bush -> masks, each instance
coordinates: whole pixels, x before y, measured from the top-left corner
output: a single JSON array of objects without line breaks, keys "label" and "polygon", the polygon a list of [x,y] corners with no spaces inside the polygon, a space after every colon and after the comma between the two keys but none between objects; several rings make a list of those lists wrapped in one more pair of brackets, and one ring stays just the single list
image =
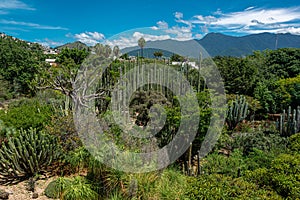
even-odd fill
[{"label": "bush", "polygon": [[90,157],[90,153],[83,147],[79,147],[73,151],[68,152],[68,153],[65,158],[65,162],[71,166],[71,171],[76,172],[80,172],[80,170],[88,165],[88,162]]},{"label": "bush", "polygon": [[65,116],[53,115],[49,124],[45,127],[46,131],[47,132],[52,135],[54,135],[58,137],[61,144],[63,148],[66,152],[75,150],[75,149],[80,147],[81,145],[82,147],[82,143],[79,137],[73,121],[73,115],[69,115]]},{"label": "bush", "polygon": [[288,147],[292,152],[299,153],[300,151],[300,133],[296,133],[298,134],[295,134],[289,137],[289,143]]},{"label": "bush", "polygon": [[235,177],[238,175],[238,170],[244,171],[246,168],[245,162],[241,152],[237,150],[236,149],[229,157],[216,153],[211,154],[206,158],[202,160],[203,165],[202,166],[202,171],[207,174],[224,174],[229,175]]},{"label": "bush", "polygon": [[72,179],[61,177],[51,182],[50,182],[45,190],[45,195],[50,198],[58,198],[66,200],[85,200],[89,199],[90,200],[97,199],[97,195],[98,196],[96,192],[92,190],[92,186],[89,184],[87,182],[83,177],[77,176]]},{"label": "bush", "polygon": [[87,183],[87,181],[83,178],[79,176],[77,176],[72,180],[71,184],[66,187],[62,194],[62,199],[67,200],[96,200],[98,196],[98,194],[93,190],[91,185]]},{"label": "bush", "polygon": [[12,127],[16,129],[24,129],[35,128],[38,130],[42,130],[46,124],[49,124],[51,117],[54,113],[52,106],[44,103],[42,103],[35,99],[23,99],[25,100],[18,101],[13,103],[9,105],[8,111],[0,110],[0,120],[2,120],[5,126],[10,127]]},{"label": "bush", "polygon": [[264,151],[273,151],[284,152],[286,149],[287,142],[286,138],[281,137],[278,133],[274,133],[254,132],[252,133],[245,133],[239,134],[235,136],[233,144],[232,143],[233,148],[237,148],[241,150],[242,151],[244,155],[249,155],[252,151],[253,153],[253,149],[258,149]]},{"label": "bush", "polygon": [[251,171],[246,172],[246,177],[245,175],[246,180],[252,181],[262,187],[266,187],[271,188],[279,194],[285,198],[292,199],[300,199],[300,154],[297,155],[281,154],[272,161],[270,168],[260,168],[255,170],[251,172]]},{"label": "bush", "polygon": [[273,191],[261,189],[261,188],[253,183],[249,183],[241,178],[234,178],[227,176],[216,174],[213,175],[204,175],[197,178],[190,178],[188,182],[189,187],[186,191],[186,196],[188,196],[188,199],[199,199],[208,200],[212,199],[216,200],[231,199],[242,199],[240,200],[249,199],[268,199],[270,200],[283,199]]},{"label": "bush", "polygon": [[44,192],[47,197],[55,199],[62,197],[62,194],[65,189],[71,184],[71,179],[66,178],[62,177],[59,177],[59,178],[49,183]]}]

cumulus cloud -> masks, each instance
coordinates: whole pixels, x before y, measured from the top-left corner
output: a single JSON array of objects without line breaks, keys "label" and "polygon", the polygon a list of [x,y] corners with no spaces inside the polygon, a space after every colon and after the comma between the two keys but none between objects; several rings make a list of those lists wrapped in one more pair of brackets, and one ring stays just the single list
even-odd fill
[{"label": "cumulus cloud", "polygon": [[155,30],[164,29],[168,29],[168,23],[164,21],[158,21],[157,24],[157,26],[153,26],[152,29]]},{"label": "cumulus cloud", "polygon": [[151,41],[153,41],[170,39],[172,38],[168,35],[158,35],[148,34],[140,32],[135,32],[130,35],[125,37],[126,36],[120,36],[120,37],[116,39],[110,40],[105,41],[105,44],[107,44],[111,46],[118,46],[122,49],[126,47],[130,47],[137,46],[138,42],[138,40],[142,37],[144,38],[146,42]]},{"label": "cumulus cloud", "polygon": [[183,17],[183,13],[179,12],[175,12],[174,15],[176,19],[182,19]]},{"label": "cumulus cloud", "polygon": [[103,41],[105,38],[104,34],[97,32],[91,32],[85,31],[87,32],[76,34],[74,35],[69,33],[65,35],[68,37],[71,37],[88,45],[93,46],[98,43],[103,42]]}]

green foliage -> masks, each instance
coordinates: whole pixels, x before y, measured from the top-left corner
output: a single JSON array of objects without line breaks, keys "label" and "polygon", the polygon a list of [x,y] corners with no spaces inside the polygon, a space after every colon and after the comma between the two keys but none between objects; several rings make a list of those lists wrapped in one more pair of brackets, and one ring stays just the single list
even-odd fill
[{"label": "green foliage", "polygon": [[255,149],[261,150],[266,152],[271,151],[276,151],[278,152],[283,151],[286,149],[287,141],[286,139],[275,133],[266,133],[259,131],[260,132],[244,133],[238,134],[233,137],[235,137],[233,143],[231,144],[233,148],[237,148],[241,150],[245,156],[246,155],[247,155]]},{"label": "green foliage", "polygon": [[276,102],[281,105],[280,108],[283,109],[289,106],[294,107],[294,108],[297,107],[300,101],[300,74],[297,76],[292,78],[280,79],[277,83],[278,86],[275,91],[276,95]]},{"label": "green foliage", "polygon": [[289,105],[289,107],[287,113],[286,112],[284,109],[283,112],[280,116],[280,119],[278,123],[277,121],[277,127],[279,131],[282,136],[289,136],[298,132],[299,130],[300,132],[300,106],[297,106],[297,109],[293,109],[293,111]]},{"label": "green foliage", "polygon": [[171,58],[170,59],[172,63],[172,61],[177,62],[183,62],[184,61],[184,57],[177,54],[172,54]]},{"label": "green foliage", "polygon": [[253,171],[247,171],[245,178],[250,181],[254,182],[260,186],[267,187],[271,188],[286,199],[296,199],[300,198],[300,154],[293,155],[287,154],[281,154],[271,162],[271,167],[267,168],[259,168]]},{"label": "green foliage", "polygon": [[234,199],[240,199],[242,200],[247,199],[251,200],[252,199],[261,199],[278,200],[283,199],[274,192],[269,190],[263,189],[253,183],[245,181],[241,178],[233,178],[229,176],[220,175],[218,174],[213,175],[204,175],[197,178],[190,178],[188,183],[189,187],[186,191],[186,195],[187,195],[189,199],[196,200],[194,199],[208,200],[213,199],[217,200]]},{"label": "green foliage", "polygon": [[0,74],[0,86],[1,84],[0,91],[0,103],[1,105],[1,101],[7,100],[12,98],[13,96],[10,90],[10,85],[8,81],[3,79],[3,78]]},{"label": "green foliage", "polygon": [[295,134],[289,137],[289,143],[288,147],[291,151],[295,153],[299,153],[300,151],[300,133],[296,133],[298,134]]},{"label": "green foliage", "polygon": [[83,147],[79,147],[73,151],[68,152],[68,153],[65,158],[65,162],[70,165],[73,172],[80,172],[80,170],[87,166],[90,156],[89,152]]},{"label": "green foliage", "polygon": [[61,177],[49,183],[46,189],[45,190],[45,195],[50,198],[59,198],[65,200],[84,200],[89,199],[94,200],[92,199],[97,199],[97,195],[98,196],[96,192],[92,190],[92,186],[83,178],[79,176],[77,176],[72,179]]},{"label": "green foliage", "polygon": [[161,51],[157,51],[153,53],[153,54],[155,58],[159,58],[163,56],[163,52]]},{"label": "green foliage", "polygon": [[60,177],[55,180],[50,182],[46,188],[44,192],[47,197],[55,199],[63,197],[62,196],[62,194],[65,189],[70,186],[72,182],[71,179],[62,177]]},{"label": "green foliage", "polygon": [[246,102],[246,98],[243,96],[238,97],[238,95],[235,100],[230,102],[229,105],[226,118],[226,122],[230,131],[233,131],[240,122],[241,122],[247,117],[248,113],[248,103]]},{"label": "green foliage", "polygon": [[5,110],[0,110],[0,118],[4,123],[4,125],[8,127],[12,127],[16,129],[29,129],[30,127],[35,128],[39,130],[43,129],[45,125],[49,124],[51,117],[54,113],[53,108],[52,106],[41,102],[36,99],[23,99],[25,100],[17,101],[15,102],[10,104],[8,110],[4,111]]},{"label": "green foliage", "polygon": [[256,61],[255,61],[249,57],[244,58],[230,57],[224,57],[218,56],[213,59],[216,64],[224,81],[225,88],[227,93],[232,94],[248,95],[252,95],[254,87],[255,87],[257,81],[258,71],[258,66],[256,65]]},{"label": "green foliage", "polygon": [[0,45],[1,43],[0,52],[0,75],[3,79],[9,83],[7,90],[8,89],[12,95],[17,96],[20,94],[24,94],[28,95],[33,93],[31,82],[40,72],[43,67],[45,57],[44,57],[41,45],[34,43],[28,44],[27,42],[16,39],[9,36],[5,36],[0,38]]},{"label": "green foliage", "polygon": [[89,53],[86,49],[82,49],[80,50],[76,48],[71,49],[69,48],[63,48],[59,54],[57,60],[58,63],[63,64],[68,63],[70,59],[73,60],[76,65],[80,65],[88,55]]},{"label": "green foliage", "polygon": [[210,154],[207,158],[203,159],[201,163],[203,164],[202,168],[202,172],[203,170],[205,174],[224,174],[229,175],[233,177],[237,177],[238,176],[238,172],[239,170],[244,171],[247,167],[244,160],[242,152],[241,152],[237,150],[233,152],[232,152],[230,156],[228,157],[221,154],[215,153]]},{"label": "green foliage", "polygon": [[79,176],[76,177],[75,176],[70,185],[69,185],[63,190],[62,197],[63,200],[88,200],[86,199],[92,200],[96,200],[98,196],[98,195],[92,188],[91,184],[87,183],[87,181],[83,178]]},{"label": "green foliage", "polygon": [[22,130],[17,132],[13,132],[8,135],[8,141],[2,144],[0,151],[0,157],[2,162],[0,164],[0,173],[3,177],[4,180],[10,180],[15,178],[19,178],[33,176],[43,171],[41,170],[46,170],[53,161],[59,158],[60,154],[58,143],[56,138],[50,135],[46,134],[42,132],[37,132],[36,129],[29,129],[28,131]]},{"label": "green foliage", "polygon": [[74,124],[73,117],[72,115],[63,116],[59,115],[53,115],[51,119],[51,122],[45,128],[46,132],[52,135],[54,135],[58,138],[61,145],[64,151],[68,152],[74,150],[82,145],[82,143],[79,137],[76,129]]}]

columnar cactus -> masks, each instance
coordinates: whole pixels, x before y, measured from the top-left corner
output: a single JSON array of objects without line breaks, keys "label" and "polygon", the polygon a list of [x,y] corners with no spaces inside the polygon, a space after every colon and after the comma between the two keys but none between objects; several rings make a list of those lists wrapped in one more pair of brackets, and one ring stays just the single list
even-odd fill
[{"label": "columnar cactus", "polygon": [[238,97],[237,95],[236,99],[229,104],[227,112],[226,122],[230,131],[233,131],[239,123],[247,117],[248,113],[248,103],[246,102],[246,98],[243,96]]},{"label": "columnar cactus", "polygon": [[38,132],[34,129],[30,129],[27,131],[23,130],[17,131],[19,132],[14,131],[10,134],[6,143],[3,143],[0,149],[0,160],[1,158],[0,167],[0,179],[4,180],[14,178],[28,177],[36,174],[47,167],[55,159],[59,158],[58,144],[57,139],[50,135],[45,134],[42,132]]},{"label": "columnar cactus", "polygon": [[298,106],[297,109],[294,109],[293,112],[290,106],[288,109],[288,110],[287,114],[285,110],[282,111],[284,112],[280,115],[280,119],[278,123],[277,121],[277,128],[278,128],[281,135],[285,136],[289,136],[299,132],[300,130],[300,106]]}]

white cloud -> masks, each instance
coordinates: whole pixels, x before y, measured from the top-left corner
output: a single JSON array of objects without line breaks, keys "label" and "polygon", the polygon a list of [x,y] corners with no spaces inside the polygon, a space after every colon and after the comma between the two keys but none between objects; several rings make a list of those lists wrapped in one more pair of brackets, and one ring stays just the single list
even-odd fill
[{"label": "white cloud", "polygon": [[142,37],[144,38],[146,42],[151,41],[153,41],[170,39],[172,38],[168,35],[155,35],[138,32],[135,32],[128,37],[122,36],[116,39],[110,40],[105,41],[105,43],[111,46],[119,46],[120,49],[122,49],[126,47],[130,47],[137,46],[138,42],[138,40]]},{"label": "white cloud", "polygon": [[86,32],[73,35],[69,33],[65,35],[68,37],[71,37],[88,45],[93,46],[98,43],[102,42],[105,38],[105,37],[102,33],[96,32],[90,32],[86,31]]},{"label": "white cloud", "polygon": [[44,46],[49,47],[55,47],[60,46],[64,44],[64,42],[60,42],[48,39],[48,38],[43,39],[45,40],[36,40],[36,42]]},{"label": "white cloud", "polygon": [[165,29],[168,29],[168,23],[164,21],[158,21],[157,24],[157,26],[150,27],[154,30]]},{"label": "white cloud", "polygon": [[52,26],[42,25],[34,23],[28,22],[23,22],[11,20],[6,20],[2,19],[1,21],[0,19],[0,24],[14,25],[30,27],[32,28],[39,29],[56,30],[68,30],[68,29],[63,27],[57,26]]},{"label": "white cloud", "polygon": [[[166,30],[167,33],[179,34],[184,37],[177,36],[180,38],[189,38],[192,33],[193,38],[199,38],[199,34],[204,34],[210,32],[227,32],[247,34],[256,33],[268,32],[273,33],[286,33],[299,34],[300,22],[300,7],[280,8],[259,8],[252,6],[238,12],[223,13],[220,9],[210,15],[205,16],[200,14],[194,15],[191,19],[187,19],[187,20],[183,18],[183,13],[177,12],[174,14],[175,20],[178,24],[175,26],[171,27]],[[183,24],[188,26],[182,26]]]},{"label": "white cloud", "polygon": [[186,27],[187,26],[174,26],[164,31],[167,33],[175,35],[171,38],[173,39],[182,41],[186,40],[190,40],[193,39],[192,34],[192,27],[190,26]]},{"label": "white cloud", "polygon": [[245,9],[245,11],[247,11],[251,10],[255,8],[256,7],[252,6]]},{"label": "white cloud", "polygon": [[183,17],[183,13],[179,12],[175,12],[174,15],[176,19],[182,19]]},{"label": "white cloud", "polygon": [[6,9],[15,9],[32,10],[36,10],[23,2],[18,0],[0,0],[0,8],[1,10]]}]

